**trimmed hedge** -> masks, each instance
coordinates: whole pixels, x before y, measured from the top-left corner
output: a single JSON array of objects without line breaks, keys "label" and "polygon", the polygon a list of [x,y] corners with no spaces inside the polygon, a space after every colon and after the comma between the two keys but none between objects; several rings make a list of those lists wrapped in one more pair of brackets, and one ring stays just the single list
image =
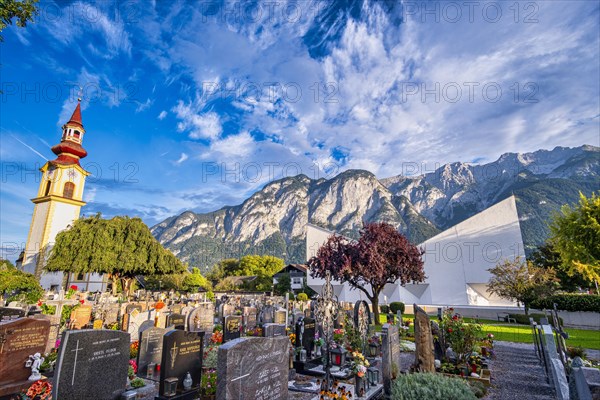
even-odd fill
[{"label": "trimmed hedge", "polygon": [[402,302],[392,302],[389,304],[389,308],[394,315],[395,313],[396,315],[397,311],[401,311],[402,314],[404,314],[405,308],[405,304]]},{"label": "trimmed hedge", "polygon": [[537,300],[531,303],[530,308],[538,309],[541,310],[546,309],[550,310],[553,309],[553,304],[556,303],[558,310],[578,312],[580,311],[595,312],[600,312],[600,295],[560,294]]},{"label": "trimmed hedge", "polygon": [[389,311],[389,306],[387,305],[381,305],[379,306],[380,310],[380,313],[387,314]]}]

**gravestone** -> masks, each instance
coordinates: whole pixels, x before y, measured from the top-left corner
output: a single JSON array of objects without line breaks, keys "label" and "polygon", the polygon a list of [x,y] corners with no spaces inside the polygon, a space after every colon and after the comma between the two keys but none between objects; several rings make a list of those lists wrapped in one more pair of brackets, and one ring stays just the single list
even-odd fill
[{"label": "gravestone", "polygon": [[391,393],[392,381],[398,377],[400,373],[400,354],[401,352],[399,334],[397,326],[390,324],[384,324],[382,328],[382,373],[385,393],[390,397]]},{"label": "gravestone", "polygon": [[50,324],[49,320],[26,318],[21,318],[15,320],[0,322],[0,396],[6,395],[19,392],[26,384],[25,389],[30,386],[31,382],[28,382],[28,378],[31,374],[31,369],[26,367],[25,364],[30,355],[37,353],[44,353],[50,330]]},{"label": "gravestone", "polygon": [[245,330],[247,331],[251,330],[255,328],[257,324],[257,312],[256,308],[252,307],[244,307],[243,316]]},{"label": "gravestone", "polygon": [[314,345],[314,341],[316,329],[316,323],[314,318],[305,317],[304,320],[304,330],[302,340],[303,347],[307,351],[307,355],[308,359],[312,359],[312,352]]},{"label": "gravestone", "polygon": [[54,379],[53,400],[78,400],[92,397],[98,400],[112,400],[116,398],[126,389],[129,355],[130,339],[128,333],[114,330],[80,330],[64,332],[59,350]]},{"label": "gravestone", "polygon": [[224,318],[223,329],[223,340],[224,342],[239,338],[240,336],[240,330],[242,322],[242,317],[235,315],[229,315]]},{"label": "gravestone", "polygon": [[218,355],[217,400],[240,399],[267,400],[288,400],[288,377],[289,363],[288,356],[289,340],[285,337],[266,338],[244,337],[229,342],[219,347]]},{"label": "gravestone", "polygon": [[154,327],[154,321],[152,320],[145,320],[147,321],[143,321],[139,326],[138,330],[138,334],[140,335],[146,330]]},{"label": "gravestone", "polygon": [[104,318],[104,323],[108,326],[113,324],[118,321],[119,311],[119,305],[115,303],[112,303],[107,306],[105,311]]},{"label": "gravestone", "polygon": [[175,314],[180,314],[182,313],[183,305],[180,303],[178,303],[171,306],[171,311]]},{"label": "gravestone", "polygon": [[222,309],[223,317],[229,316],[234,314],[236,310],[235,311],[235,306],[231,304],[224,304]]},{"label": "gravestone", "polygon": [[181,330],[173,330],[164,334],[161,362],[159,392],[160,396],[164,394],[164,381],[168,378],[178,378],[177,388],[178,394],[184,392],[183,381],[189,371],[193,381],[192,388],[198,389],[201,381],[203,338],[204,332],[189,332]]},{"label": "gravestone", "polygon": [[[164,329],[155,327],[151,327],[140,332],[140,342],[137,361],[138,365],[138,376],[146,378],[147,376],[147,368],[150,363],[160,364],[162,355],[163,343],[163,337],[166,332],[170,331],[170,329]],[[158,376],[153,377],[147,378],[153,380],[158,380]]]},{"label": "gravestone", "polygon": [[184,330],[185,328],[185,316],[182,314],[177,313],[173,313],[166,316],[166,327],[174,326],[176,330],[177,329]]},{"label": "gravestone", "polygon": [[211,303],[201,303],[194,309],[188,314],[188,322],[187,326],[189,331],[200,331],[205,332],[206,335],[210,335],[213,331],[214,325],[214,305]]},{"label": "gravestone", "polygon": [[91,320],[92,310],[92,306],[88,305],[80,305],[73,310],[70,315],[71,323],[71,329],[81,329],[88,324]]},{"label": "gravestone", "polygon": [[131,303],[132,304],[127,304],[125,308],[125,312],[126,314],[130,314],[135,310],[139,311],[137,312],[142,312],[143,310],[143,308],[141,304],[137,304]]},{"label": "gravestone", "polygon": [[25,312],[24,310],[20,308],[0,307],[0,321],[12,320],[25,317]]},{"label": "gravestone", "polygon": [[286,328],[285,324],[280,324],[268,323],[263,325],[263,336],[266,337],[270,337],[287,336],[286,333]]},{"label": "gravestone", "polygon": [[434,365],[435,353],[431,325],[429,317],[423,309],[414,304],[415,319],[414,320],[415,342],[416,349],[415,354],[415,366],[419,372],[435,372],[435,363]]},{"label": "gravestone", "polygon": [[138,312],[136,308],[128,317],[127,327],[127,331],[130,335],[130,337],[132,342],[138,340],[139,336],[139,329],[142,324],[146,321],[154,321],[154,310],[141,312]]},{"label": "gravestone", "polygon": [[285,324],[287,327],[287,311],[284,309],[279,309],[275,311],[274,316],[274,323],[279,324]]},{"label": "gravestone", "polygon": [[271,323],[273,323],[274,319],[273,314],[274,314],[274,310],[273,306],[269,305],[268,305],[264,307],[263,307],[260,313],[260,322],[264,324]]}]

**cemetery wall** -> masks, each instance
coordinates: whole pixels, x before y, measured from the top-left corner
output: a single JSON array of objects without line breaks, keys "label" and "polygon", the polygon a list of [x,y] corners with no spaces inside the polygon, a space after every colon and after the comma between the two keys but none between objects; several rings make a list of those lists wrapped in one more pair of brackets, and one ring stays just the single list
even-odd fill
[{"label": "cemetery wall", "polygon": [[[498,314],[508,313],[509,314],[525,314],[523,307],[499,307],[489,306],[485,307],[477,306],[431,305],[420,305],[429,315],[437,315],[437,307],[453,307],[456,313],[460,314],[464,317],[497,320]],[[600,330],[600,313],[588,312],[575,312],[559,311],[558,314],[563,320],[563,326],[570,328],[596,330]],[[405,314],[414,314],[413,305],[405,304]],[[544,313],[543,310],[537,310],[531,309],[529,313]]]}]

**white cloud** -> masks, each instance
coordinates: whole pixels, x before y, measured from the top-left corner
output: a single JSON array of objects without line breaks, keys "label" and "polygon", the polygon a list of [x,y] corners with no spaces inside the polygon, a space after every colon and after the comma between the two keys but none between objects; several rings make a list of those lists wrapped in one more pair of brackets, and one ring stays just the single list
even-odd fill
[{"label": "white cloud", "polygon": [[190,157],[185,153],[181,153],[181,155],[179,159],[175,161],[175,164],[179,165],[188,159]]},{"label": "white cloud", "polygon": [[160,120],[162,120],[168,115],[167,111],[164,110],[160,112],[157,118]]},{"label": "white cloud", "polygon": [[222,132],[222,128],[219,116],[214,112],[209,111],[209,112],[200,113],[192,104],[185,104],[181,100],[172,110],[181,121],[178,123],[177,128],[179,132],[188,132],[189,137],[192,139],[210,139],[212,140],[218,138]]}]

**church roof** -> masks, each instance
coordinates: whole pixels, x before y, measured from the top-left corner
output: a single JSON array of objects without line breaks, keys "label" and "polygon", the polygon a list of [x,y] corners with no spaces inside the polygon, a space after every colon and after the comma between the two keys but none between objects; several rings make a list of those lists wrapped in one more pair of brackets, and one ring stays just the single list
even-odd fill
[{"label": "church roof", "polygon": [[74,124],[79,126],[83,129],[81,113],[80,103],[79,101],[70,119],[67,123],[68,124]]}]

